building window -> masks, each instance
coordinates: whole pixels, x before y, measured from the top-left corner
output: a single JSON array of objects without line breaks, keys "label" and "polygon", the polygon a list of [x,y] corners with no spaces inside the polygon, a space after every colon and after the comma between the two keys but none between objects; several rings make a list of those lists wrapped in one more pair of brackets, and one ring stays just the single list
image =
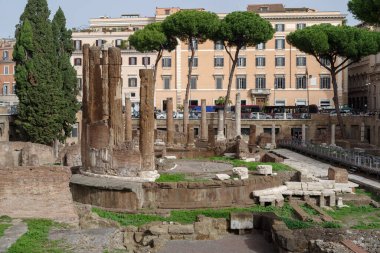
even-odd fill
[{"label": "building window", "polygon": [[296,99],[295,105],[298,106],[306,106],[307,102],[306,104],[306,99]]},{"label": "building window", "polygon": [[284,32],[285,30],[285,24],[276,24],[275,27],[276,32]]},{"label": "building window", "polygon": [[164,76],[162,77],[163,81],[164,89],[170,89],[170,86],[171,76]]},{"label": "building window", "polygon": [[320,78],[320,89],[330,89],[331,87],[331,77],[328,75],[321,75]]},{"label": "building window", "polygon": [[214,44],[214,50],[224,50],[224,45],[222,41],[216,41]]},{"label": "building window", "polygon": [[283,56],[276,56],[275,59],[275,66],[277,67],[281,67],[285,66],[285,57]]},{"label": "building window", "polygon": [[246,57],[238,57],[237,62],[237,66],[240,67],[246,67]]},{"label": "building window", "polygon": [[169,57],[164,57],[166,58],[162,58],[162,66],[163,68],[167,68],[171,67],[171,58]]},{"label": "building window", "polygon": [[9,58],[9,51],[3,51],[3,58],[2,56],[3,60],[8,60]]},{"label": "building window", "polygon": [[238,76],[237,75],[236,80],[237,89],[245,89],[247,88],[246,81],[246,76]]},{"label": "building window", "polygon": [[306,76],[304,75],[297,75],[296,78],[296,89],[306,89]]},{"label": "building window", "polygon": [[224,77],[222,76],[215,76],[215,83],[216,89],[223,89],[223,81]]},{"label": "building window", "polygon": [[198,77],[196,76],[191,76],[190,83],[190,88],[193,89],[197,89],[197,81]]},{"label": "building window", "polygon": [[276,38],[275,41],[275,49],[280,50],[285,49],[285,39],[283,38]]},{"label": "building window", "polygon": [[264,56],[256,56],[256,66],[259,67],[264,67],[266,65],[265,58]]},{"label": "building window", "polygon": [[266,44],[264,43],[260,43],[256,45],[256,49],[259,50],[265,50],[266,46]]},{"label": "building window", "polygon": [[296,26],[297,30],[300,30],[305,28],[306,26],[306,24],[304,23],[298,23]]},{"label": "building window", "polygon": [[142,64],[145,66],[149,66],[150,64],[150,57],[142,57]]},{"label": "building window", "polygon": [[78,127],[79,123],[74,124],[72,126],[71,137],[75,138],[78,137]]},{"label": "building window", "polygon": [[137,57],[129,57],[129,65],[137,65]]},{"label": "building window", "polygon": [[297,56],[296,59],[296,66],[306,66],[306,56]]},{"label": "building window", "polygon": [[8,95],[8,84],[3,84],[3,95]]},{"label": "building window", "polygon": [[265,89],[266,87],[266,79],[265,75],[256,75],[256,89]]},{"label": "building window", "polygon": [[4,73],[3,71],[4,75],[9,75],[9,66],[4,66]]},{"label": "building window", "polygon": [[81,66],[82,64],[82,59],[80,58],[74,58],[74,66]]},{"label": "building window", "polygon": [[97,40],[96,41],[96,46],[100,47],[107,42],[105,41],[107,40],[99,39]]},{"label": "building window", "polygon": [[274,82],[275,87],[273,88],[278,89],[285,89],[285,76],[283,75],[275,75],[275,84]]},{"label": "building window", "polygon": [[324,66],[330,66],[331,64],[329,59],[323,58],[321,58],[319,59],[323,67]]},{"label": "building window", "polygon": [[74,46],[75,50],[81,50],[82,48],[82,41],[80,40],[74,40],[73,43],[74,41]]},{"label": "building window", "polygon": [[[193,67],[198,67],[198,57],[194,57],[193,60],[192,68]],[[190,62],[191,58],[189,56],[188,61],[188,66],[190,66]]]},{"label": "building window", "polygon": [[198,100],[189,100],[189,105],[192,106],[198,106]]},{"label": "building window", "polygon": [[277,100],[276,98],[275,102],[275,106],[285,106],[286,105],[286,101],[283,99],[279,99]]},{"label": "building window", "polygon": [[[192,39],[192,43],[194,50],[198,50],[198,40],[196,39]],[[188,50],[191,50],[190,44],[188,47]]]},{"label": "building window", "polygon": [[320,102],[320,107],[330,107],[331,104],[329,99],[321,99]]},{"label": "building window", "polygon": [[77,78],[77,87],[80,92],[82,89],[82,84],[83,86],[82,79],[83,78]]},{"label": "building window", "polygon": [[135,92],[131,92],[131,97],[136,97],[136,93]]},{"label": "building window", "polygon": [[131,77],[133,78],[128,78],[128,87],[137,87],[137,78],[135,77]]},{"label": "building window", "polygon": [[222,57],[215,57],[214,60],[214,67],[223,67],[224,65],[224,58]]},{"label": "building window", "polygon": [[120,48],[122,45],[122,39],[116,39],[115,42],[115,46]]}]

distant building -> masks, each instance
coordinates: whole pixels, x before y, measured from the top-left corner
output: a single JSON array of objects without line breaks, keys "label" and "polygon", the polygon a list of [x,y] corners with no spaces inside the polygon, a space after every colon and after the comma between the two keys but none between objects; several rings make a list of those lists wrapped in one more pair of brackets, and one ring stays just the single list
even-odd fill
[{"label": "distant building", "polygon": [[13,48],[15,44],[15,39],[0,39],[0,106],[9,107],[18,105],[18,99],[15,93],[16,91],[16,84],[14,76],[15,70],[15,63],[12,56],[13,52]]},{"label": "distant building", "polygon": [[[334,11],[322,12],[307,8],[286,8],[281,4],[263,4],[261,5],[249,5],[246,10],[255,12],[265,19],[271,22],[276,31],[273,39],[264,44],[246,48],[240,52],[240,56],[233,80],[231,99],[234,104],[235,93],[240,91],[243,104],[271,105],[300,105],[315,104],[321,107],[333,106],[333,92],[330,74],[314,58],[301,52],[287,43],[285,38],[288,33],[316,24],[327,23],[340,26],[345,20],[345,15]],[[119,18],[102,17],[95,19],[90,19],[90,28],[73,32],[73,39],[77,50],[72,57],[72,61],[78,72],[78,85],[81,85],[81,54],[81,47],[85,42],[91,45],[104,46],[110,45],[122,47],[123,67],[122,71],[124,96],[130,96],[136,106],[139,102],[139,85],[138,68],[151,67],[155,60],[156,53],[139,53],[128,46],[127,39],[135,31],[150,23],[164,20],[167,16],[181,10],[180,8],[156,8],[155,17],[141,17],[137,14],[123,15]],[[194,41],[196,48],[195,60],[191,82],[190,105],[200,105],[201,99],[206,99],[208,105],[213,105],[218,98],[226,93],[231,62],[221,43],[207,42],[199,45]],[[183,103],[187,82],[187,71],[190,52],[187,44],[181,42],[173,52],[165,52],[159,65],[157,77],[155,107],[165,110],[165,102],[167,97],[173,97],[175,106]],[[341,104],[347,104],[347,70],[338,75],[338,91]],[[221,19],[228,14],[218,14]],[[143,64],[143,58],[150,63]]]}]

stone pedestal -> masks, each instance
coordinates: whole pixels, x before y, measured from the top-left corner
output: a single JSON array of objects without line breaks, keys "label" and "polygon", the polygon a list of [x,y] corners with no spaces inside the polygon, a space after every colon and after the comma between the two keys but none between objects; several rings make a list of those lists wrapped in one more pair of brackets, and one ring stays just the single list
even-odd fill
[{"label": "stone pedestal", "polygon": [[126,142],[132,142],[133,137],[132,136],[132,114],[131,99],[128,97],[126,97],[125,100],[125,138]]},{"label": "stone pedestal", "polygon": [[206,105],[206,101],[207,100],[203,99],[201,101],[201,141],[206,142],[207,142],[208,138],[207,132],[208,134],[207,118]]},{"label": "stone pedestal", "polygon": [[331,126],[331,145],[333,146],[337,145],[335,143],[335,130],[336,126],[337,125],[333,124]]},{"label": "stone pedestal", "polygon": [[167,98],[167,111],[166,109],[167,114],[166,117],[167,117],[166,121],[167,125],[167,140],[166,144],[169,146],[172,146],[174,142],[174,128],[173,109],[173,99],[171,98]]},{"label": "stone pedestal", "polygon": [[224,110],[218,110],[218,127],[217,138],[216,136],[217,141],[224,141],[226,139],[224,135],[224,120],[223,116]]},{"label": "stone pedestal", "polygon": [[138,176],[145,177],[152,174],[149,172],[155,171],[154,141],[154,101],[153,78],[153,70],[149,69],[140,69],[139,73],[141,81],[140,90],[140,137],[139,146],[142,160],[142,164],[141,171]]},{"label": "stone pedestal", "polygon": [[241,97],[239,91],[236,95],[235,115],[235,120],[236,136],[241,136]]}]

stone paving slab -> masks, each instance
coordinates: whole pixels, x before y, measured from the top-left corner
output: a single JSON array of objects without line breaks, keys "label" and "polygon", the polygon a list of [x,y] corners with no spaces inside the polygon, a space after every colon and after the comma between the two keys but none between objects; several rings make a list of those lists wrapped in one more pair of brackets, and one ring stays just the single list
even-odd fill
[{"label": "stone paving slab", "polygon": [[272,244],[265,241],[264,237],[260,234],[255,231],[251,234],[243,235],[229,235],[219,240],[205,241],[170,241],[157,253],[229,253],[233,252],[238,253],[271,253],[276,251]]},{"label": "stone paving slab", "polygon": [[10,246],[18,240],[23,234],[27,232],[28,229],[26,224],[20,220],[16,219],[12,221],[12,226],[5,230],[4,234],[0,239],[0,253],[6,252]]},{"label": "stone paving slab", "polygon": [[[317,177],[327,177],[328,173],[328,169],[331,165],[300,154],[290,150],[284,149],[276,149],[274,152],[283,156],[288,159],[284,159],[284,163],[290,166],[299,171],[307,173]],[[375,189],[380,190],[380,182],[375,180],[369,179],[358,175],[350,174],[348,175],[348,179],[360,185],[365,185],[370,186]]]}]

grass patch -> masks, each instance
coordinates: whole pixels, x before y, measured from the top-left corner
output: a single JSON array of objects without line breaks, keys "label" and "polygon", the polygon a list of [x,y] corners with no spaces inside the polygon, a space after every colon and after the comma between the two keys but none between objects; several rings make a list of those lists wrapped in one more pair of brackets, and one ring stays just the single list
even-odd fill
[{"label": "grass patch", "polygon": [[10,223],[12,220],[12,218],[8,216],[4,215],[2,216],[0,216],[0,223]]},{"label": "grass patch", "polygon": [[326,228],[342,228],[342,225],[340,223],[336,222],[323,222],[321,225],[321,227]]},{"label": "grass patch", "polygon": [[272,169],[277,172],[280,171],[289,171],[293,170],[290,166],[280,163],[273,163],[267,162],[269,163],[259,162],[248,162],[237,159],[225,157],[213,157],[209,158],[211,161],[222,162],[230,163],[231,164],[235,167],[247,167],[249,171],[253,171],[257,170],[257,166],[260,165],[272,165]]},{"label": "grass patch", "polygon": [[365,195],[378,202],[380,202],[380,196],[377,195],[371,192],[367,191],[366,190],[361,188],[357,188],[356,190],[355,188],[355,193],[359,195]]},{"label": "grass patch", "polygon": [[96,213],[101,217],[113,220],[118,222],[124,226],[132,225],[135,226],[140,226],[153,221],[171,221],[183,224],[189,224],[195,222],[198,215],[203,215],[214,218],[229,218],[231,212],[242,212],[246,211],[251,212],[273,212],[281,218],[290,229],[311,227],[313,224],[309,222],[303,222],[293,218],[293,208],[286,204],[281,208],[277,208],[272,206],[264,207],[256,205],[251,207],[241,208],[208,209],[186,210],[172,210],[170,217],[163,217],[156,215],[137,214],[117,213],[102,210],[97,208],[93,208],[92,211]]},{"label": "grass patch", "polygon": [[366,206],[350,206],[338,209],[335,209],[327,212],[330,216],[337,220],[341,221],[346,226],[355,229],[380,229],[380,211],[374,207],[368,205]]},{"label": "grass patch", "polygon": [[1,238],[4,234],[5,230],[11,226],[11,224],[0,224],[0,236]]},{"label": "grass patch", "polygon": [[356,225],[351,227],[353,229],[380,229],[380,223],[378,222],[372,222],[368,223],[362,222],[358,222],[360,223]]},{"label": "grass patch", "polygon": [[305,212],[311,216],[319,215],[319,214],[316,210],[312,208],[308,205],[307,204],[303,204],[299,206],[305,211]]},{"label": "grass patch", "polygon": [[52,253],[63,253],[69,251],[62,249],[59,245],[59,241],[48,241],[48,234],[51,228],[56,227],[61,227],[61,225],[50,220],[38,219],[33,219],[31,220],[26,220],[28,227],[28,231],[22,236],[8,249],[8,253],[43,253],[47,252]]},{"label": "grass patch", "polygon": [[160,176],[155,182],[163,183],[166,182],[198,182],[207,181],[207,179],[197,178],[189,178],[185,175],[187,174],[179,173],[162,173],[164,174],[160,174]]}]

